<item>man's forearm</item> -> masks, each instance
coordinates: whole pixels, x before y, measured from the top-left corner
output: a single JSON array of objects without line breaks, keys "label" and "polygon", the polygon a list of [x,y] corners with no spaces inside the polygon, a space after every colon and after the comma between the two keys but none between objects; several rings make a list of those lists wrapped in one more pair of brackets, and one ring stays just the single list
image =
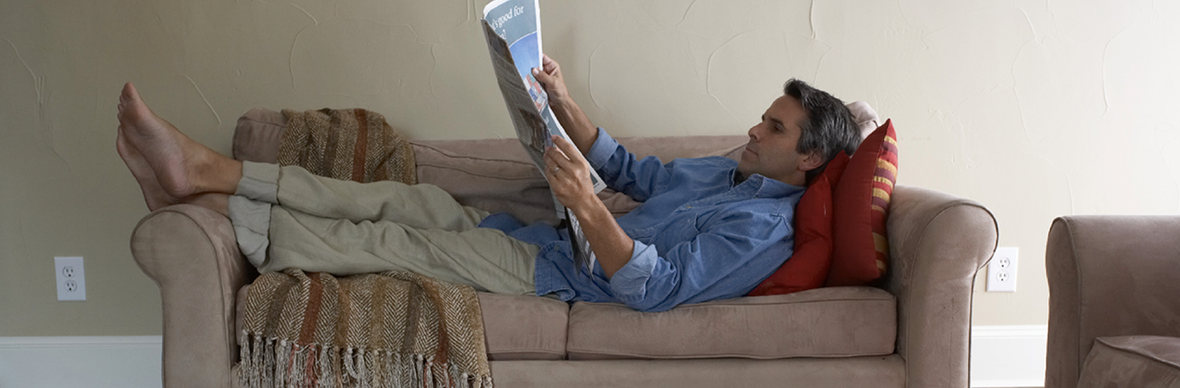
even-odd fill
[{"label": "man's forearm", "polygon": [[607,278],[611,277],[630,261],[634,248],[634,241],[622,229],[615,220],[610,212],[601,201],[593,201],[591,205],[585,206],[585,209],[572,209],[579,220],[582,230]]},{"label": "man's forearm", "polygon": [[583,155],[587,153],[596,140],[598,131],[578,105],[571,98],[563,102],[555,102],[550,105],[552,110],[572,141]]},{"label": "man's forearm", "polygon": [[533,76],[537,79],[548,94],[550,107],[578,150],[585,156],[596,140],[598,131],[585,114],[568,93],[560,66],[557,62],[546,55],[542,55],[542,67],[532,69]]}]

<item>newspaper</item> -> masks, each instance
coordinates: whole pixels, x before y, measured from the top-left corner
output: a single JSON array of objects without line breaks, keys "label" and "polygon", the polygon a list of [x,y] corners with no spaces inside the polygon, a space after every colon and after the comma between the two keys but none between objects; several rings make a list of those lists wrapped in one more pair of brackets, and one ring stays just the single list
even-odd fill
[{"label": "newspaper", "polygon": [[[541,173],[547,176],[543,157],[546,147],[553,145],[550,135],[555,135],[571,140],[549,107],[547,94],[531,72],[531,68],[540,68],[542,63],[540,16],[537,0],[495,0],[484,7],[482,23],[497,81],[520,142]],[[568,231],[577,269],[593,269],[594,255],[580,228],[577,218],[554,197],[555,208],[559,219],[563,219]],[[591,167],[590,172],[595,194],[607,186]]]}]

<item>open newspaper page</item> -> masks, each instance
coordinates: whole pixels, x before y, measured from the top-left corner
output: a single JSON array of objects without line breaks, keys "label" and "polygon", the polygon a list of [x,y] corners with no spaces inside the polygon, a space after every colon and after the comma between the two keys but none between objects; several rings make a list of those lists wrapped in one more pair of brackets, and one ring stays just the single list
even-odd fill
[{"label": "open newspaper page", "polygon": [[[531,73],[531,69],[541,67],[541,37],[538,0],[495,0],[484,8],[483,26],[496,78],[514,125],[517,135],[523,147],[542,174],[547,174],[543,157],[546,147],[553,145],[549,135],[557,135],[569,141],[568,136],[550,109],[545,91]],[[575,216],[554,197],[557,216],[567,222],[575,263],[580,269],[593,269],[594,256]],[[605,188],[605,184],[591,167],[591,179],[596,193]]]}]

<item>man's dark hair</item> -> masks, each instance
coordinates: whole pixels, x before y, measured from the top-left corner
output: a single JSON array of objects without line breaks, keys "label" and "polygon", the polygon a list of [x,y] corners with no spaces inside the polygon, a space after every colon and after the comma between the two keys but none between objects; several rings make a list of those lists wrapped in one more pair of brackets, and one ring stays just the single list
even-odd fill
[{"label": "man's dark hair", "polygon": [[795,150],[801,154],[814,151],[823,157],[824,162],[820,167],[806,172],[806,178],[808,182],[820,174],[831,160],[842,150],[851,156],[861,142],[860,132],[851,113],[842,101],[828,93],[813,87],[802,81],[792,78],[784,86],[784,94],[799,100],[808,116],[797,124],[801,127],[801,134]]}]

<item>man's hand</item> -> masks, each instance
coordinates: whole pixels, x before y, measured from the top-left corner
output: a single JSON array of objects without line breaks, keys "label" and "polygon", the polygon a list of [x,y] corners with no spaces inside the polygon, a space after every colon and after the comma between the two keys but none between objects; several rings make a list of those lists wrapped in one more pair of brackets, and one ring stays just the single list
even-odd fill
[{"label": "man's hand", "polygon": [[548,95],[551,107],[558,108],[563,108],[569,104],[569,96],[559,64],[546,55],[543,55],[541,68],[532,68],[532,75],[540,82]]},{"label": "man's hand", "polygon": [[591,208],[595,201],[599,201],[595,193],[590,177],[589,165],[583,156],[574,145],[559,136],[553,135],[551,138],[555,146],[547,149],[544,155],[547,181],[556,197],[562,204],[576,213]]},{"label": "man's hand", "polygon": [[634,242],[617,223],[605,205],[596,195],[591,184],[588,164],[583,156],[573,144],[557,136],[551,136],[555,146],[548,148],[545,153],[546,175],[552,191],[561,203],[568,208],[578,219],[584,233],[606,277],[610,278],[630,261],[634,246]]},{"label": "man's hand", "polygon": [[590,167],[583,154],[589,150],[598,137],[598,131],[578,105],[570,98],[558,63],[547,56],[543,56],[543,69],[533,69],[533,74],[549,94],[550,106],[573,143],[557,136],[551,137],[555,146],[547,149],[544,156],[547,179],[552,191],[559,201],[576,216],[604,274],[609,278],[630,261],[635,241],[625,234],[603,202],[597,197],[590,179]]},{"label": "man's hand", "polygon": [[577,104],[569,95],[559,64],[548,56],[544,54],[542,68],[533,68],[532,73],[548,94],[549,104],[553,112],[573,142],[581,153],[587,152],[597,139],[597,129]]}]

